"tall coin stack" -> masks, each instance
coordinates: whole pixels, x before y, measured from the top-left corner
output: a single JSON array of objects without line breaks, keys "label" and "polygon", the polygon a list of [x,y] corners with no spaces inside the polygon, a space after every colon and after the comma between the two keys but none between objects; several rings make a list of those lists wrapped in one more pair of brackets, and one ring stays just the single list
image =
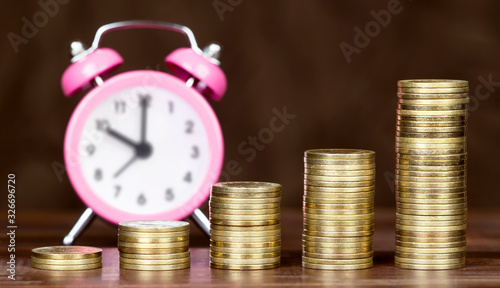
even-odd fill
[{"label": "tall coin stack", "polygon": [[400,268],[429,270],[461,268],[465,266],[466,232],[466,214],[467,210],[466,193],[466,136],[468,93],[468,82],[460,80],[403,80],[398,82],[398,101],[396,135],[396,193],[397,212],[395,265]]},{"label": "tall coin stack", "polygon": [[280,184],[261,182],[222,182],[213,185],[209,204],[210,208],[211,237],[210,254],[210,267],[222,269],[248,270],[276,268],[280,266],[281,246],[280,205],[282,188]]},{"label": "tall coin stack", "polygon": [[102,249],[93,247],[79,246],[51,246],[47,247],[42,247],[31,249],[31,257],[32,267],[37,269],[48,270],[70,271],[71,270],[86,270],[100,268],[102,267]]},{"label": "tall coin stack", "polygon": [[118,249],[120,252],[120,268],[134,270],[173,270],[190,268],[189,236],[189,223],[184,221],[131,221],[120,223],[118,229]]},{"label": "tall coin stack", "polygon": [[305,151],[305,171],[303,209],[304,217],[302,266],[306,268],[333,270],[365,269],[373,266],[373,255],[372,240],[374,228],[374,216],[373,212],[375,185],[375,155],[373,151],[353,149],[318,149]]}]

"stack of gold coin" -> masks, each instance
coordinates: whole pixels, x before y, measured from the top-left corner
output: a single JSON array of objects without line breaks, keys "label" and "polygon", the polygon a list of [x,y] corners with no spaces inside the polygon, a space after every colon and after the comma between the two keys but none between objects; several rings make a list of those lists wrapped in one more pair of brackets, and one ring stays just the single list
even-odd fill
[{"label": "stack of gold coin", "polygon": [[276,268],[280,266],[281,246],[280,205],[282,188],[280,184],[261,182],[225,182],[213,184],[209,203],[210,209],[211,240],[210,251],[210,267],[222,269],[246,270],[267,269]]},{"label": "stack of gold coin", "polygon": [[375,155],[373,151],[354,149],[317,149],[305,151],[305,171],[303,208],[304,216],[302,266],[306,268],[332,270],[345,270],[369,268],[373,266],[373,257],[372,240],[374,228],[374,218],[373,209],[375,185]]},{"label": "stack of gold coin", "polygon": [[404,80],[398,82],[398,101],[396,135],[396,193],[397,212],[395,265],[400,268],[429,270],[461,268],[465,266],[466,224],[467,203],[466,198],[466,134],[468,94],[468,82],[460,80]]},{"label": "stack of gold coin", "polygon": [[120,223],[118,233],[118,248],[120,252],[120,268],[134,270],[175,270],[189,268],[190,264],[189,239],[189,223],[184,221],[131,221]]},{"label": "stack of gold coin", "polygon": [[45,247],[35,248],[31,250],[31,259],[33,268],[47,270],[86,270],[100,268],[102,267],[102,250],[99,248],[80,246],[51,246],[49,247]]}]

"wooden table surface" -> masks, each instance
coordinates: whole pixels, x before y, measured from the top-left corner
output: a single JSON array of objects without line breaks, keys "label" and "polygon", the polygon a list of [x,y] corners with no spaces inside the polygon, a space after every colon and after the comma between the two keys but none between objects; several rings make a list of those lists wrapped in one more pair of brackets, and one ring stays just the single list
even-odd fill
[{"label": "wooden table surface", "polygon": [[193,225],[191,235],[191,268],[186,270],[149,272],[145,271],[120,270],[116,240],[116,227],[107,224],[100,220],[95,221],[76,244],[103,247],[103,269],[83,271],[45,271],[31,268],[30,253],[31,248],[58,244],[77,217],[76,213],[37,212],[19,213],[17,220],[18,228],[16,234],[16,281],[7,279],[7,239],[4,232],[0,237],[0,287],[22,286],[53,287],[165,287],[259,287],[272,286],[279,287],[356,286],[435,287],[476,286],[500,287],[500,212],[473,211],[469,213],[467,241],[467,268],[455,270],[430,271],[403,270],[394,267],[394,234],[395,212],[388,210],[376,210],[374,245],[374,267],[370,269],[351,271],[327,271],[301,268],[301,240],[302,216],[299,210],[282,212],[282,265],[278,269],[255,271],[233,271],[213,269],[208,268],[209,256],[208,239]]}]

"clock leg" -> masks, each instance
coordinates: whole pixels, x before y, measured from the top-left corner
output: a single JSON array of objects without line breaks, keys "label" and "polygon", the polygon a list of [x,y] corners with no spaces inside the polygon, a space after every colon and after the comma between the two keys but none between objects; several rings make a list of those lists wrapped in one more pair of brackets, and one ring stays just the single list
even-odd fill
[{"label": "clock leg", "polygon": [[82,214],[70,231],[64,238],[62,242],[63,242],[63,245],[72,245],[73,243],[78,237],[88,226],[95,218],[95,214],[91,208],[87,208]]},{"label": "clock leg", "polygon": [[190,216],[193,221],[198,225],[203,232],[205,232],[207,236],[210,236],[210,224],[209,220],[206,216],[200,209],[196,209]]}]

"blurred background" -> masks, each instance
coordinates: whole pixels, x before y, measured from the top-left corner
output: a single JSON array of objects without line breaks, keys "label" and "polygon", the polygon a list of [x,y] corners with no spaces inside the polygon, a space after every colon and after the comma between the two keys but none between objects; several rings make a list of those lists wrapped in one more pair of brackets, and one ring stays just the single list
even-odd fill
[{"label": "blurred background", "polygon": [[[496,209],[500,202],[500,192],[497,186],[500,167],[500,99],[500,24],[499,19],[500,1],[317,1],[267,1],[229,0],[181,1],[153,0],[143,1],[119,0],[97,1],[42,0],[38,1],[7,1],[1,10],[0,70],[1,166],[3,177],[12,172],[17,174],[17,210],[83,210],[84,206],[74,192],[66,174],[58,175],[53,167],[54,163],[63,163],[63,142],[66,125],[73,110],[86,92],[69,99],[62,95],[59,79],[69,63],[69,44],[78,38],[89,46],[97,29],[105,23],[135,19],[167,21],[186,25],[193,30],[201,47],[214,40],[223,45],[221,61],[229,83],[227,94],[221,102],[211,102],[223,128],[226,151],[225,162],[232,160],[239,162],[242,171],[221,180],[256,180],[282,183],[284,187],[283,207],[301,207],[303,175],[303,151],[312,148],[362,148],[377,151],[377,173],[376,207],[394,207],[393,179],[395,164],[396,83],[398,79],[419,78],[443,78],[470,80],[471,102],[468,133],[469,163],[468,168],[469,204],[470,209]],[[185,39],[177,34],[159,31],[135,30],[115,33],[104,38],[104,45],[117,50],[126,60],[117,73],[146,67],[167,72],[163,58],[174,49],[186,45]],[[249,155],[238,152],[238,146],[268,127],[276,112],[285,110],[295,117],[250,160]],[[44,3],[58,3],[49,15],[44,11]],[[35,24],[35,31],[22,31],[26,21]],[[369,36],[359,36],[367,27]]]}]

